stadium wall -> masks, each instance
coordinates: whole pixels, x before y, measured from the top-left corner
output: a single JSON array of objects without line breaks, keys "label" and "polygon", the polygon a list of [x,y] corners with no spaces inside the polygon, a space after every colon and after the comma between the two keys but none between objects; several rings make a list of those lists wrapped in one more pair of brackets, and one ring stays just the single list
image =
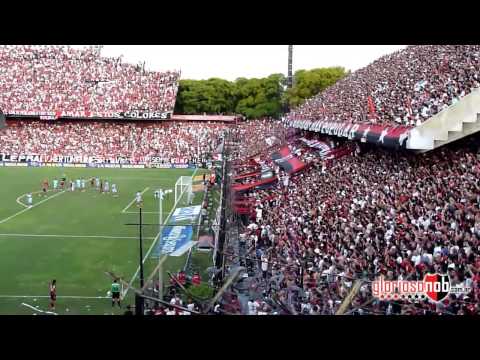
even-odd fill
[{"label": "stadium wall", "polygon": [[193,169],[202,167],[194,164],[169,164],[171,165],[163,164],[104,164],[100,163],[96,164],[90,163],[48,163],[31,161],[27,162],[20,162],[0,161],[0,167],[65,167],[88,168],[112,168],[135,169],[145,169],[149,168],[154,169]]},{"label": "stadium wall", "polygon": [[408,139],[411,127],[402,126],[386,126],[362,124],[348,124],[340,122],[317,121],[311,120],[293,120],[288,122],[288,125],[293,128],[310,131],[333,136],[345,137],[351,140],[356,140],[362,142],[366,142],[392,148],[406,148],[406,140]]},{"label": "stadium wall", "polygon": [[72,112],[68,111],[57,111],[53,112],[49,111],[41,112],[23,111],[11,112],[5,114],[6,118],[11,119],[51,120],[58,120],[62,119],[67,120],[107,120],[130,121],[163,121],[167,120],[176,121],[193,121],[200,122],[205,121],[210,122],[216,122],[233,123],[240,119],[238,116],[208,115],[174,115],[173,112],[136,111],[122,112],[99,112],[77,111]]},{"label": "stadium wall", "polygon": [[476,89],[464,97],[459,101],[433,116],[423,123],[410,131],[410,135],[407,144],[407,148],[415,150],[430,150],[467,136],[480,130],[480,89]]},{"label": "stadium wall", "polygon": [[34,111],[17,111],[13,112],[8,112],[5,114],[7,118],[15,119],[16,118],[30,118],[44,120],[72,119],[77,120],[153,120],[169,120],[172,116],[173,112],[141,111],[115,112],[112,111],[108,112],[73,111],[46,111],[42,112]]}]

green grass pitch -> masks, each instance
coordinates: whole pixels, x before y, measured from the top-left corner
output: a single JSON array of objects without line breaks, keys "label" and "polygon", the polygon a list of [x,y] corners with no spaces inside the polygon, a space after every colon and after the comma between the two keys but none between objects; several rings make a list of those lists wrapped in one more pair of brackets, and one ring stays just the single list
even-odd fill
[{"label": "green grass pitch", "polygon": [[[48,311],[48,283],[53,279],[57,280],[57,302],[56,313],[61,314],[121,314],[125,309],[112,309],[110,299],[105,298],[110,287],[111,280],[104,272],[111,271],[129,281],[137,271],[139,260],[138,226],[126,226],[138,221],[138,210],[133,200],[137,191],[145,191],[143,195],[144,223],[158,223],[158,201],[154,199],[153,191],[159,188],[174,189],[175,181],[181,176],[192,176],[195,170],[181,169],[106,169],[84,168],[32,168],[0,167],[0,314],[41,314],[28,306],[38,307],[42,311]],[[39,195],[42,180],[47,178],[51,186],[53,178],[60,178],[64,173],[68,179],[99,177],[117,185],[119,192],[117,197],[107,194],[101,194],[87,183],[86,191],[48,192],[46,198]],[[158,233],[158,226],[145,226],[143,230],[143,252],[145,257]],[[185,264],[185,256],[179,257],[169,257],[164,266],[165,271],[177,271]],[[174,193],[167,195],[163,204],[164,220],[174,207]],[[151,273],[157,261],[147,257],[145,264],[145,278]],[[211,255],[197,253],[198,261],[208,267]],[[28,209],[21,203],[26,204],[25,194],[33,192],[33,207]],[[133,304],[133,291],[129,291],[123,305]],[[193,204],[201,204],[203,193],[196,193]],[[132,285],[139,287],[138,275]],[[176,207],[187,206],[182,200]],[[204,170],[197,170],[196,175],[202,174]]]}]

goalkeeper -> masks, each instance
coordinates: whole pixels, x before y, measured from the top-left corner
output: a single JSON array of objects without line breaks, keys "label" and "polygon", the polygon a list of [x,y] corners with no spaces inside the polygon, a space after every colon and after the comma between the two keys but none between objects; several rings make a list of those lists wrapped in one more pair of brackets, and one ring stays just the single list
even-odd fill
[{"label": "goalkeeper", "polygon": [[188,205],[192,205],[194,197],[194,194],[191,188],[190,188],[188,192]]},{"label": "goalkeeper", "polygon": [[120,299],[120,283],[119,285],[116,279],[115,279],[111,286],[112,305],[113,308],[116,302],[117,303],[118,303],[119,308],[121,308]]}]

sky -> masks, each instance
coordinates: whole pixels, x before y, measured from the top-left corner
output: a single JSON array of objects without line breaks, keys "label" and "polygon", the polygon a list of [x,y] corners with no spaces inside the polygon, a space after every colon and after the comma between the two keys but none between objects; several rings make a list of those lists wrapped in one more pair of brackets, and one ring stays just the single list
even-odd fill
[{"label": "sky", "polygon": [[[108,57],[115,57],[123,55],[123,61],[137,63],[145,61],[145,69],[158,71],[175,70],[181,70],[181,79],[207,79],[213,77],[217,77],[229,80],[234,80],[239,77],[264,77],[274,73],[287,73],[288,45],[105,45],[101,54]],[[354,71],[367,65],[379,57],[405,47],[404,45],[294,45],[293,52],[293,72],[300,69],[311,69],[320,67],[341,66],[349,70]]]}]

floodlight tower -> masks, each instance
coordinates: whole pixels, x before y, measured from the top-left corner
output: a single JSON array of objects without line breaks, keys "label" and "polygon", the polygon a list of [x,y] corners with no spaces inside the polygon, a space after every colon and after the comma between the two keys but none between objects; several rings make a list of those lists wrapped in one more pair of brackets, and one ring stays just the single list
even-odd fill
[{"label": "floodlight tower", "polygon": [[287,86],[288,88],[292,88],[293,84],[292,64],[293,60],[293,45],[288,45],[288,67]]},{"label": "floodlight tower", "polygon": [[[293,45],[288,45],[288,70],[287,75],[286,88],[285,90],[291,89],[293,85],[293,75],[292,71],[293,55]],[[283,112],[284,114],[289,112],[289,105],[287,100],[283,104]]]}]

